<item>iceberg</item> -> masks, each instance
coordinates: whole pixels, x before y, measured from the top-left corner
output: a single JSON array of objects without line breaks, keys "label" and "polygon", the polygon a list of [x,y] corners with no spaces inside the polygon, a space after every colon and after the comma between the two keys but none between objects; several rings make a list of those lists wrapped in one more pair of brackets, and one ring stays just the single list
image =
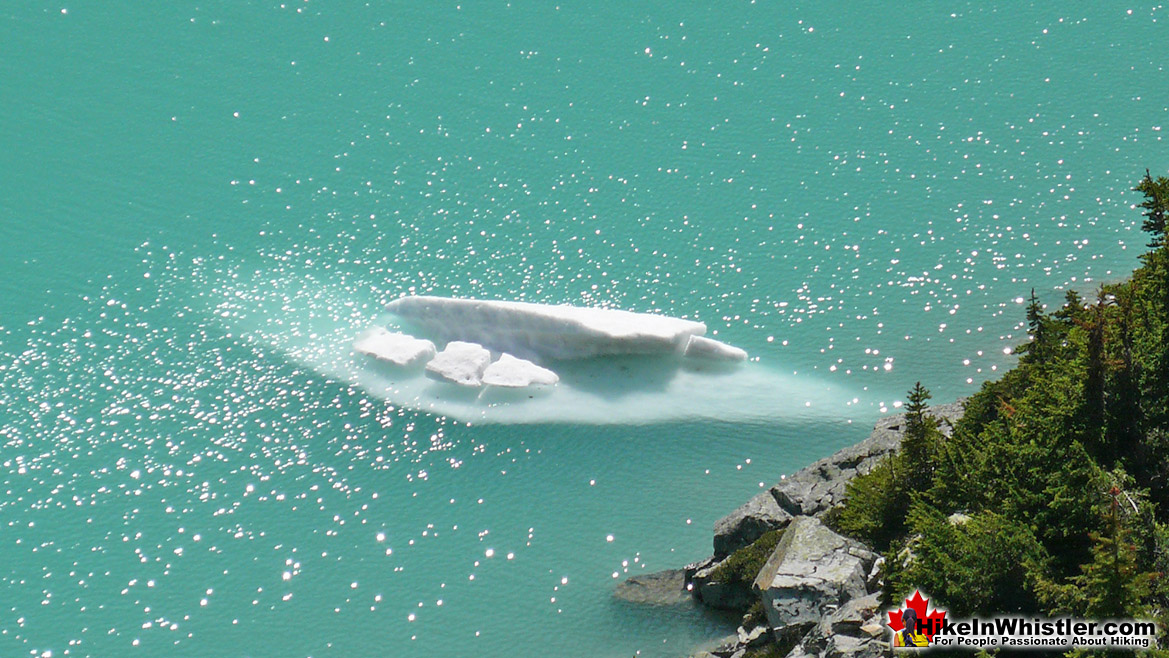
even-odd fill
[{"label": "iceberg", "polygon": [[453,340],[426,365],[426,372],[444,381],[470,387],[476,387],[482,385],[482,377],[491,359],[491,353],[480,344]]},{"label": "iceberg", "polygon": [[353,344],[354,351],[399,366],[409,366],[428,361],[436,355],[435,345],[429,340],[415,338],[406,334],[390,332],[383,328],[377,327],[359,337]]},{"label": "iceberg", "polygon": [[[791,423],[838,418],[839,410],[864,393],[802,371],[797,375],[780,363],[770,362],[776,354],[764,354],[764,361],[722,361],[696,357],[704,343],[695,340],[690,357],[684,354],[691,337],[662,354],[619,354],[592,359],[542,359],[484,344],[506,366],[503,352],[553,370],[560,380],[554,385],[513,388],[487,384],[475,388],[435,380],[438,374],[424,374],[425,353],[409,368],[387,365],[354,349],[354,338],[396,332],[434,341],[435,348],[447,347],[436,335],[424,333],[405,318],[388,313],[371,315],[367,310],[386,304],[365,288],[354,289],[350,281],[308,283],[300,278],[271,278],[258,275],[227,279],[215,299],[240,300],[229,315],[217,313],[218,305],[207,306],[208,314],[229,331],[293,365],[386,402],[394,412],[409,410],[446,417],[467,424],[583,423],[600,425],[666,423],[706,418],[729,423]],[[646,319],[638,314],[616,313],[618,318]],[[445,332],[458,341],[457,326]],[[372,354],[388,352],[361,344]],[[556,320],[563,328],[572,321]],[[486,364],[479,380],[487,379]],[[496,332],[508,336],[502,324]]]},{"label": "iceberg", "polygon": [[532,386],[549,386],[554,385],[559,381],[559,377],[555,372],[539,366],[530,361],[518,358],[508,353],[503,353],[498,360],[488,366],[483,373],[482,382],[487,385],[508,388],[522,388]]},{"label": "iceberg", "polygon": [[[643,354],[684,354],[692,338],[706,334],[706,324],[680,318],[618,310],[517,302],[446,298],[429,296],[406,296],[386,305],[387,311],[420,328],[422,333],[440,341],[473,341],[498,352],[505,352],[533,359],[578,359],[602,356]],[[707,349],[704,356],[723,353]]]}]

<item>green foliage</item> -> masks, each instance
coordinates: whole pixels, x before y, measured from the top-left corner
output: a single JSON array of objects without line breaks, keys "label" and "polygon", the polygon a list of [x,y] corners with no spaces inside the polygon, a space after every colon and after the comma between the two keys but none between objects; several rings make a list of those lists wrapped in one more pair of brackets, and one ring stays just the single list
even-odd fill
[{"label": "green foliage", "polygon": [[1147,170],[1146,175],[1133,190],[1141,192],[1145,195],[1145,200],[1139,205],[1144,211],[1144,218],[1141,229],[1150,235],[1149,247],[1154,250],[1164,247],[1169,213],[1169,178],[1162,176],[1154,180]]},{"label": "green foliage", "polygon": [[1149,592],[1151,574],[1139,572],[1136,555],[1136,547],[1129,542],[1129,532],[1122,522],[1117,498],[1122,494],[1119,490],[1112,490],[1113,501],[1107,516],[1107,533],[1093,533],[1092,560],[1083,566],[1083,574],[1072,581],[1080,587],[1085,601],[1084,611],[1089,617],[1102,618],[1134,617],[1142,611],[1142,600]]},{"label": "green foliage", "polygon": [[850,484],[843,504],[832,515],[834,527],[885,552],[885,600],[889,603],[919,587],[958,615],[992,612],[1067,613],[1097,617],[1158,616],[1169,619],[1169,578],[1151,576],[1169,573],[1169,240],[1169,178],[1146,175],[1136,189],[1143,193],[1144,230],[1150,235],[1150,251],[1128,281],[1101,287],[1088,305],[1076,291],[1069,291],[1061,308],[1047,315],[1033,289],[1026,315],[1029,340],[1016,367],[972,396],[949,439],[943,437],[925,409],[930,395],[919,383],[910,392],[902,450]]},{"label": "green foliage", "polygon": [[784,658],[790,650],[791,646],[787,646],[772,642],[765,645],[748,649],[743,655],[743,658]]},{"label": "green foliage", "polygon": [[1093,542],[1090,560],[1081,566],[1081,574],[1068,579],[1062,584],[1044,583],[1037,589],[1050,611],[1102,619],[1140,616],[1145,607],[1144,600],[1151,593],[1152,573],[1141,571],[1138,547],[1129,541],[1131,534],[1122,517],[1121,504],[1133,504],[1119,488],[1113,488],[1111,492],[1112,502],[1104,516],[1105,531],[1091,534]]},{"label": "green foliage", "polygon": [[749,588],[752,584],[783,535],[783,529],[767,532],[750,545],[742,548],[728,556],[711,574],[711,579],[721,583],[742,585]]},{"label": "green foliage", "polygon": [[842,506],[835,520],[836,528],[844,534],[858,539],[880,550],[888,546],[893,539],[904,532],[906,514],[909,508],[908,496],[898,485],[900,479],[897,474],[900,462],[892,456],[883,460],[867,474],[855,477],[849,482],[846,492],[846,504]]},{"label": "green foliage", "polygon": [[1046,327],[1047,323],[1043,312],[1043,308],[1036,295],[1034,288],[1032,288],[1027,308],[1026,315],[1030,343],[1024,345],[1020,351],[1024,351],[1035,360],[1041,360],[1047,356],[1048,339]]},{"label": "green foliage", "polygon": [[900,470],[903,480],[902,489],[907,492],[918,492],[926,490],[932,482],[937,461],[937,453],[940,434],[937,430],[937,421],[926,414],[927,404],[932,395],[918,381],[908,395],[906,409],[906,428],[901,444],[900,459]]},{"label": "green foliage", "polygon": [[917,538],[908,545],[913,558],[888,586],[901,598],[918,588],[946,603],[956,617],[992,612],[1034,612],[1039,608],[1035,596],[1022,586],[1034,573],[1043,573],[1048,559],[1046,552],[1029,525],[1020,520],[991,512],[982,512],[963,522],[953,522],[935,508],[919,503],[910,512],[911,533]]},{"label": "green foliage", "polygon": [[1073,325],[1083,320],[1085,308],[1083,299],[1079,293],[1073,289],[1069,289],[1065,294],[1065,304],[1053,314],[1053,317],[1066,324]]},{"label": "green foliage", "polygon": [[903,533],[906,527],[907,516],[913,497],[929,489],[933,482],[938,463],[938,454],[942,438],[938,428],[938,421],[927,413],[927,404],[932,394],[919,382],[908,392],[906,410],[906,425],[899,452],[881,461],[871,472],[855,477],[846,488],[846,503],[833,513],[831,520],[834,529],[865,542],[881,550],[887,548],[893,539]]},{"label": "green foliage", "polygon": [[741,626],[749,630],[754,628],[767,622],[765,611],[761,600],[756,600],[746,611],[741,621]]}]

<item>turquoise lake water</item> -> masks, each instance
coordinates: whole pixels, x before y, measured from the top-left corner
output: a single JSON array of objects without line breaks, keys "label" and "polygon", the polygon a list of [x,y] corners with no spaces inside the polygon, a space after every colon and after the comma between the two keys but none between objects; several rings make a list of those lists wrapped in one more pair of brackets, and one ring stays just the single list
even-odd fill
[{"label": "turquoise lake water", "polygon": [[[1145,247],[1131,186],[1146,168],[1169,169],[1165,6],[1142,3],[649,3],[589,6],[530,2],[212,3],[64,2],[5,3],[0,15],[0,656],[686,656],[694,646],[728,632],[727,620],[693,610],[632,607],[611,599],[613,585],[628,574],[680,566],[709,554],[712,522],[782,475],[854,441],[918,379],[947,402],[1009,367],[1031,288],[1047,302],[1125,276]],[[606,306],[696,318],[754,357],[742,372],[777,394],[777,406],[761,409],[713,384],[699,414],[647,385],[647,398],[601,419],[574,408],[517,422],[471,423],[388,404],[327,364],[332,342],[378,322],[381,305],[405,292]]]}]

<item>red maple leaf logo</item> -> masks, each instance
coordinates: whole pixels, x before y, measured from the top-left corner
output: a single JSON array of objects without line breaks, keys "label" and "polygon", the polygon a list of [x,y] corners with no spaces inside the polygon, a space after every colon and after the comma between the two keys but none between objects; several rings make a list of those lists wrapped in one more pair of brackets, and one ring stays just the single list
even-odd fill
[{"label": "red maple leaf logo", "polygon": [[[920,591],[915,590],[913,596],[905,600],[905,608],[913,608],[922,624],[920,626],[922,632],[931,642],[935,633],[940,628],[947,612],[937,610],[929,611],[929,600],[921,596]],[[895,633],[900,631],[905,627],[902,621],[903,609],[887,612],[889,618],[888,625]]]}]

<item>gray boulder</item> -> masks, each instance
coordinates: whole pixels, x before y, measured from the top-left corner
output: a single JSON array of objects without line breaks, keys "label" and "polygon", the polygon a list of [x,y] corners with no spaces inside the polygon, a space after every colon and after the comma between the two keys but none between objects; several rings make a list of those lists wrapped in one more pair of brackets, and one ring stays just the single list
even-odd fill
[{"label": "gray boulder", "polygon": [[692,601],[684,570],[676,569],[641,575],[633,576],[618,584],[613,593],[615,598],[634,603],[648,605],[674,605]]},{"label": "gray boulder", "polygon": [[713,548],[716,556],[725,556],[752,543],[768,531],[784,527],[790,522],[792,515],[779,506],[772,492],[768,490],[762,492],[727,516],[715,522]]},{"label": "gray boulder", "polygon": [[750,607],[757,599],[757,595],[752,591],[751,587],[743,583],[724,582],[717,579],[715,572],[724,560],[713,558],[709,558],[704,561],[688,567],[687,572],[691,574],[690,579],[694,596],[702,603],[708,607],[725,610],[743,611]]},{"label": "gray boulder", "polygon": [[857,638],[849,636],[837,636],[821,637],[814,630],[808,637],[789,652],[786,658],[876,658],[893,655],[888,642],[878,640]]},{"label": "gray boulder", "polygon": [[789,654],[787,658],[874,658],[891,653],[882,619],[878,593],[851,600],[811,629]]},{"label": "gray boulder", "polygon": [[791,523],[754,582],[754,587],[759,593],[768,621],[781,641],[791,638],[787,628],[819,623],[852,599],[863,597],[867,594],[866,579],[877,556],[861,544],[837,534],[812,517],[796,517]]},{"label": "gray boulder", "polygon": [[748,631],[745,627],[740,626],[737,631],[737,642],[740,647],[747,648],[759,647],[772,641],[769,630],[766,626],[757,626]]}]

